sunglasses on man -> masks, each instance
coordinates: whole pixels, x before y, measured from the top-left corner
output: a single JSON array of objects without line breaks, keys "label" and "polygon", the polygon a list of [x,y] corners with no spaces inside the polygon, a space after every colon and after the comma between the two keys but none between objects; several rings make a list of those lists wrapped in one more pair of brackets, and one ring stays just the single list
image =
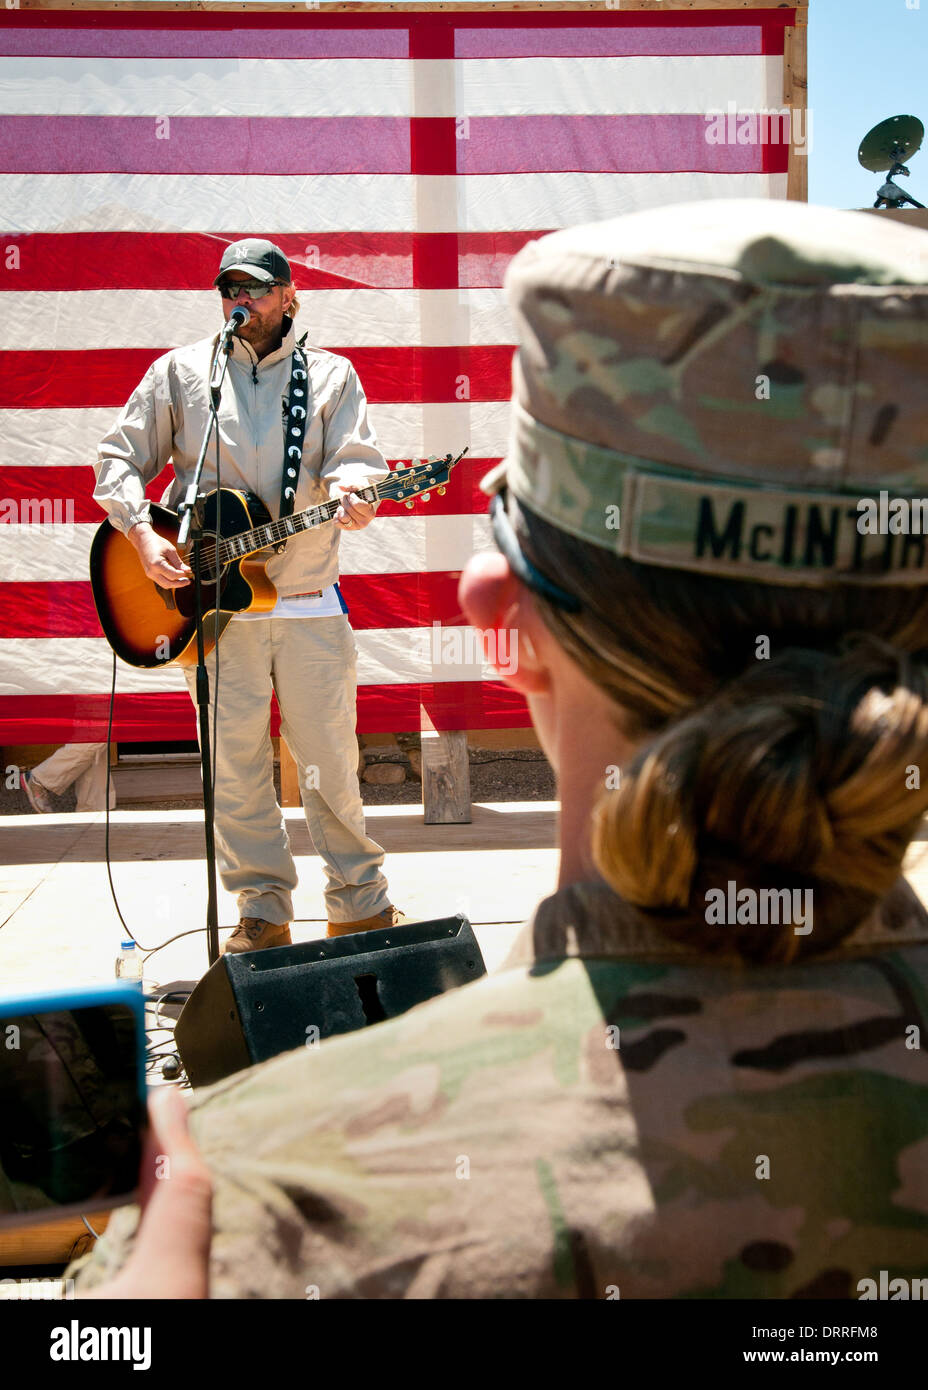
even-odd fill
[{"label": "sunglasses on man", "polygon": [[244,291],[251,299],[259,299],[265,296],[274,286],[278,286],[283,283],[277,280],[269,282],[263,282],[255,280],[233,281],[222,281],[218,286],[221,296],[226,299],[232,300],[237,299],[239,294]]}]

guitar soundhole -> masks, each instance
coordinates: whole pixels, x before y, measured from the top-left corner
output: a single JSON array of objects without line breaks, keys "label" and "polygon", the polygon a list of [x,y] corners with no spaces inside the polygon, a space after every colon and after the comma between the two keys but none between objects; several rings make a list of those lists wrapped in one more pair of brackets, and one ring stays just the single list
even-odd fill
[{"label": "guitar soundhole", "polygon": [[205,585],[215,585],[221,573],[225,570],[226,566],[217,565],[216,546],[216,535],[212,532],[204,532],[200,553],[200,568],[201,582]]}]

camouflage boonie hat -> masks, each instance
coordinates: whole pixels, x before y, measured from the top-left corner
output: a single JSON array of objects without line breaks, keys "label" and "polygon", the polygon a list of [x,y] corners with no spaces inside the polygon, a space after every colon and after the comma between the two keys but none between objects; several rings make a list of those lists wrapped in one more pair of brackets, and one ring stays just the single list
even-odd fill
[{"label": "camouflage boonie hat", "polygon": [[644,563],[775,583],[824,584],[842,582],[917,584],[928,582],[928,233],[872,214],[838,211],[794,202],[722,199],[665,207],[557,232],[525,246],[509,266],[505,282],[521,345],[514,361],[511,427],[507,457],[480,484],[491,495],[506,485],[523,505],[568,533]]}]

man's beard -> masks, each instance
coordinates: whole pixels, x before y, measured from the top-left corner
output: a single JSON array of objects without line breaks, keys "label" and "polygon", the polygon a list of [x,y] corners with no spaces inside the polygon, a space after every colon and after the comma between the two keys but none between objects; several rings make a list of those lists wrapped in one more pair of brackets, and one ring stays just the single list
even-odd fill
[{"label": "man's beard", "polygon": [[252,347],[254,351],[258,354],[272,350],[279,346],[282,340],[284,329],[283,316],[278,323],[265,325],[253,321],[248,327],[252,329],[251,333],[241,335]]}]

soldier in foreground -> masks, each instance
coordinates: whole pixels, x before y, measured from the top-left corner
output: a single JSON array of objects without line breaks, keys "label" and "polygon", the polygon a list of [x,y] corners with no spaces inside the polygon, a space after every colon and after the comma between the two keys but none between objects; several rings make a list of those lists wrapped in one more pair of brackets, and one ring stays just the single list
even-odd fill
[{"label": "soldier in foreground", "polygon": [[[460,596],[473,625],[518,634],[517,686],[558,775],[561,808],[559,889],[538,906],[502,971],[372,1029],[289,1054],[194,1096],[190,1126],[201,1160],[181,1136],[192,1185],[159,1193],[134,1258],[123,1268],[137,1216],[117,1212],[77,1287],[133,1295],[175,1292],[161,1262],[166,1223],[189,1290],[227,1297],[470,1297],[857,1297],[870,1278],[928,1276],[928,916],[899,873],[928,803],[928,572],[924,537],[861,530],[859,500],[928,492],[928,239],[921,231],[798,204],[716,201],[643,213],[555,234],[530,245],[513,261],[506,283],[520,333],[508,458],[486,481],[500,554],[471,562]],[[173,1213],[191,1194],[200,1219],[189,1239]],[[213,1183],[212,1250],[206,1267],[209,1171]]]}]

